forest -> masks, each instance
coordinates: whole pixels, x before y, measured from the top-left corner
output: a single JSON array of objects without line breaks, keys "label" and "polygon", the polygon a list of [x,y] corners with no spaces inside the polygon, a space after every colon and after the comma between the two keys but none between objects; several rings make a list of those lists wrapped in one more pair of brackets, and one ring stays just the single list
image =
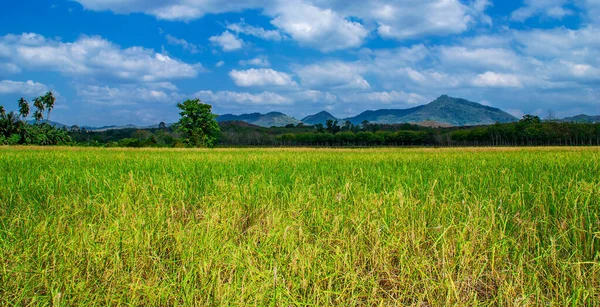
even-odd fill
[{"label": "forest", "polygon": [[[536,116],[526,115],[519,122],[470,127],[444,127],[436,128],[407,124],[384,125],[365,122],[361,125],[344,124],[340,126],[336,121],[330,121],[325,125],[307,126],[302,124],[268,128],[251,125],[241,122],[228,122],[220,123],[220,131],[216,146],[221,147],[246,147],[250,146],[271,147],[282,146],[343,147],[390,146],[441,146],[446,147],[459,146],[600,146],[600,124],[575,123],[543,120]],[[181,134],[172,127],[161,125],[162,128],[146,129],[122,129],[97,132],[78,129],[69,131],[69,135],[76,144],[91,146],[124,147],[186,147]]]}]

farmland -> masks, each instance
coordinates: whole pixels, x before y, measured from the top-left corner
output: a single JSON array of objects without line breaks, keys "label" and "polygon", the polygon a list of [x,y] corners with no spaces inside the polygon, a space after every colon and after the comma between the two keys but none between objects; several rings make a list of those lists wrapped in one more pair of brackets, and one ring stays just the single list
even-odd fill
[{"label": "farmland", "polygon": [[204,305],[339,306],[546,305],[600,305],[600,150],[596,148],[321,149],[237,149],[193,150],[157,149],[137,150],[115,149],[0,147],[0,305]]}]

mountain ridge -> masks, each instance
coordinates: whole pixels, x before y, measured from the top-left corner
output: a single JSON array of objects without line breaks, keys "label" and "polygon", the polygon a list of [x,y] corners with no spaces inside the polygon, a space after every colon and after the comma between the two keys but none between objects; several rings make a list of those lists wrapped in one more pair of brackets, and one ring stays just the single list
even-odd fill
[{"label": "mountain ridge", "polygon": [[[257,112],[237,115],[231,114],[216,115],[218,123],[231,122],[243,122],[253,125],[265,127],[276,126],[280,127],[292,124],[304,123],[309,125],[324,124],[328,119],[337,120],[341,126],[347,120],[356,125],[361,124],[365,119],[371,123],[390,124],[408,123],[427,126],[474,126],[517,121],[517,118],[500,109],[484,105],[464,99],[450,97],[446,95],[442,95],[430,103],[405,109],[387,109],[367,110],[353,117],[339,118],[326,111],[322,111],[305,117],[300,120],[280,112],[274,111],[263,114]],[[89,131],[97,131],[128,128],[146,129],[159,127],[156,125],[144,126],[140,125],[111,125],[102,127],[80,126]],[[582,114],[557,120],[565,122],[581,122],[596,123],[600,122],[600,116],[591,116]],[[72,127],[56,122],[49,123],[58,127]]]}]

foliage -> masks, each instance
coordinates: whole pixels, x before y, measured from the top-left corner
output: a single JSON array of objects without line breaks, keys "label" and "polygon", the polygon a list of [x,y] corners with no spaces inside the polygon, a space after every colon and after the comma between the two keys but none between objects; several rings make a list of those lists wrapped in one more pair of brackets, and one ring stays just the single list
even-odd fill
[{"label": "foliage", "polygon": [[33,104],[36,109],[33,115],[36,125],[28,125],[25,121],[30,112],[30,107],[28,102],[22,96],[18,101],[19,114],[14,112],[6,113],[3,106],[0,106],[1,111],[0,114],[0,145],[65,145],[71,143],[71,138],[66,130],[56,128],[46,123],[39,123],[43,118],[43,111],[46,110],[49,118],[50,112],[54,107],[55,99],[51,91],[44,95],[33,99]]},{"label": "foliage", "polygon": [[199,99],[188,99],[182,103],[178,103],[177,107],[181,110],[180,115],[180,119],[176,126],[178,130],[186,134],[187,136],[187,143],[192,147],[214,147],[219,136],[220,129],[215,116],[211,111],[213,106],[201,103]]}]

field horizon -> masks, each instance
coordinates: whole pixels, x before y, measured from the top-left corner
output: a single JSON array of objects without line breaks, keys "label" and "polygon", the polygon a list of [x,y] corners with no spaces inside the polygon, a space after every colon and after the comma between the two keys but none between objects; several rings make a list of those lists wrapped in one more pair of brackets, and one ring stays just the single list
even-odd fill
[{"label": "field horizon", "polygon": [[441,305],[480,306],[599,305],[600,297],[600,147],[330,148],[288,148],[144,149],[60,147],[0,147],[0,296],[1,306],[42,305],[220,306],[224,305],[289,306],[437,306]]}]

